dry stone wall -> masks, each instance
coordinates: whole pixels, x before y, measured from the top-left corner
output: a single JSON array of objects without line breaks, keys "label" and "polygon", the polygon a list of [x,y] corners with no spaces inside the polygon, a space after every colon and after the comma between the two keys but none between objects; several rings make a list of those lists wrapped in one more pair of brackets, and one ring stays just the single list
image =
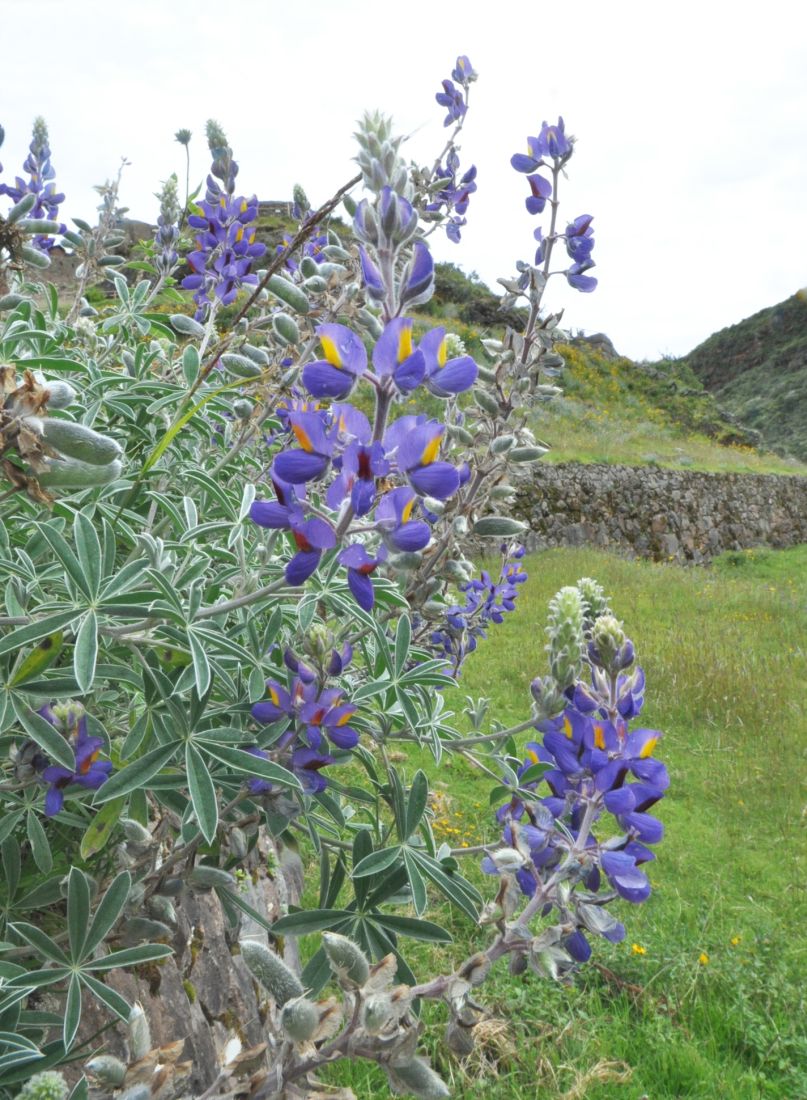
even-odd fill
[{"label": "dry stone wall", "polygon": [[513,514],[529,524],[528,549],[588,545],[656,560],[702,563],[724,551],[764,545],[777,548],[807,542],[807,478],[794,476],[708,473],[672,469],[599,464],[562,463],[533,466],[530,477],[520,484]]}]

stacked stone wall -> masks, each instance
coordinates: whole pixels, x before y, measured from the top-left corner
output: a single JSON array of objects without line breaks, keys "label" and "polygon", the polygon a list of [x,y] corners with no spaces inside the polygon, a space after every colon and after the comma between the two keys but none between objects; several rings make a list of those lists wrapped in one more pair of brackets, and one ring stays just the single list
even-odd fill
[{"label": "stacked stone wall", "polygon": [[519,487],[513,514],[529,524],[528,548],[589,545],[656,560],[703,563],[724,551],[763,546],[779,548],[807,542],[807,478],[797,476],[709,473],[645,466],[563,463],[555,465],[538,464]]}]

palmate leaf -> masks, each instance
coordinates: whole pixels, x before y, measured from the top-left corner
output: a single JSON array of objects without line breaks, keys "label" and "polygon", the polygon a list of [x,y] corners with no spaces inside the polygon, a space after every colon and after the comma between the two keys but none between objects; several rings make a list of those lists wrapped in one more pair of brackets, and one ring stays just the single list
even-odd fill
[{"label": "palmate leaf", "polygon": [[52,870],[53,858],[47,836],[37,814],[33,809],[28,809],[26,821],[26,831],[34,860],[39,870],[46,875]]}]

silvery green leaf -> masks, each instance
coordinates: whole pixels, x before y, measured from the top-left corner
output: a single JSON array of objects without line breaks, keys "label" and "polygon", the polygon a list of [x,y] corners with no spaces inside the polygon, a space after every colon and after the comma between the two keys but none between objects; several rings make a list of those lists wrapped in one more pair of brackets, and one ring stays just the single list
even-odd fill
[{"label": "silvery green leaf", "polygon": [[89,692],[94,679],[98,648],[97,632],[98,626],[96,612],[90,609],[84,617],[75,640],[73,666],[76,680],[82,693]]}]

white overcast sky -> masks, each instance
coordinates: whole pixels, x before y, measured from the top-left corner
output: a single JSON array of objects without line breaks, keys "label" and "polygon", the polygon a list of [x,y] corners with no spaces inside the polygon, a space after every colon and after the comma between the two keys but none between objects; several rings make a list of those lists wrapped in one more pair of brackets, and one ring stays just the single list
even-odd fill
[{"label": "white overcast sky", "polygon": [[223,125],[235,152],[243,191],[282,200],[298,180],[318,205],[353,174],[353,121],[369,106],[392,114],[400,131],[414,134],[408,150],[427,164],[441,147],[443,110],[433,100],[459,53],[466,53],[479,73],[462,139],[462,164],[477,163],[479,191],[473,197],[461,246],[440,240],[433,250],[493,284],[535,249],[531,232],[539,222],[524,210],[525,178],[511,170],[508,159],[541,124],[562,114],[578,143],[561,200],[563,215],[594,214],[598,289],[588,296],[571,291],[557,278],[547,302],[566,307],[565,326],[608,333],[620,351],[637,359],[684,354],[714,331],[789,296],[806,284],[807,110],[807,9],[796,0],[675,2],[494,0],[373,2],[366,0],[0,0],[0,121],[7,133],[0,155],[6,180],[21,168],[35,114],[47,118],[58,183],[68,196],[62,214],[87,217],[94,207],[92,185],[113,174],[124,154],[132,163],[124,175],[123,197],[132,217],[155,221],[158,181],[184,169],[184,152],[172,139],[179,126],[192,129],[192,181],[203,180],[208,164],[203,122],[213,116]]}]

